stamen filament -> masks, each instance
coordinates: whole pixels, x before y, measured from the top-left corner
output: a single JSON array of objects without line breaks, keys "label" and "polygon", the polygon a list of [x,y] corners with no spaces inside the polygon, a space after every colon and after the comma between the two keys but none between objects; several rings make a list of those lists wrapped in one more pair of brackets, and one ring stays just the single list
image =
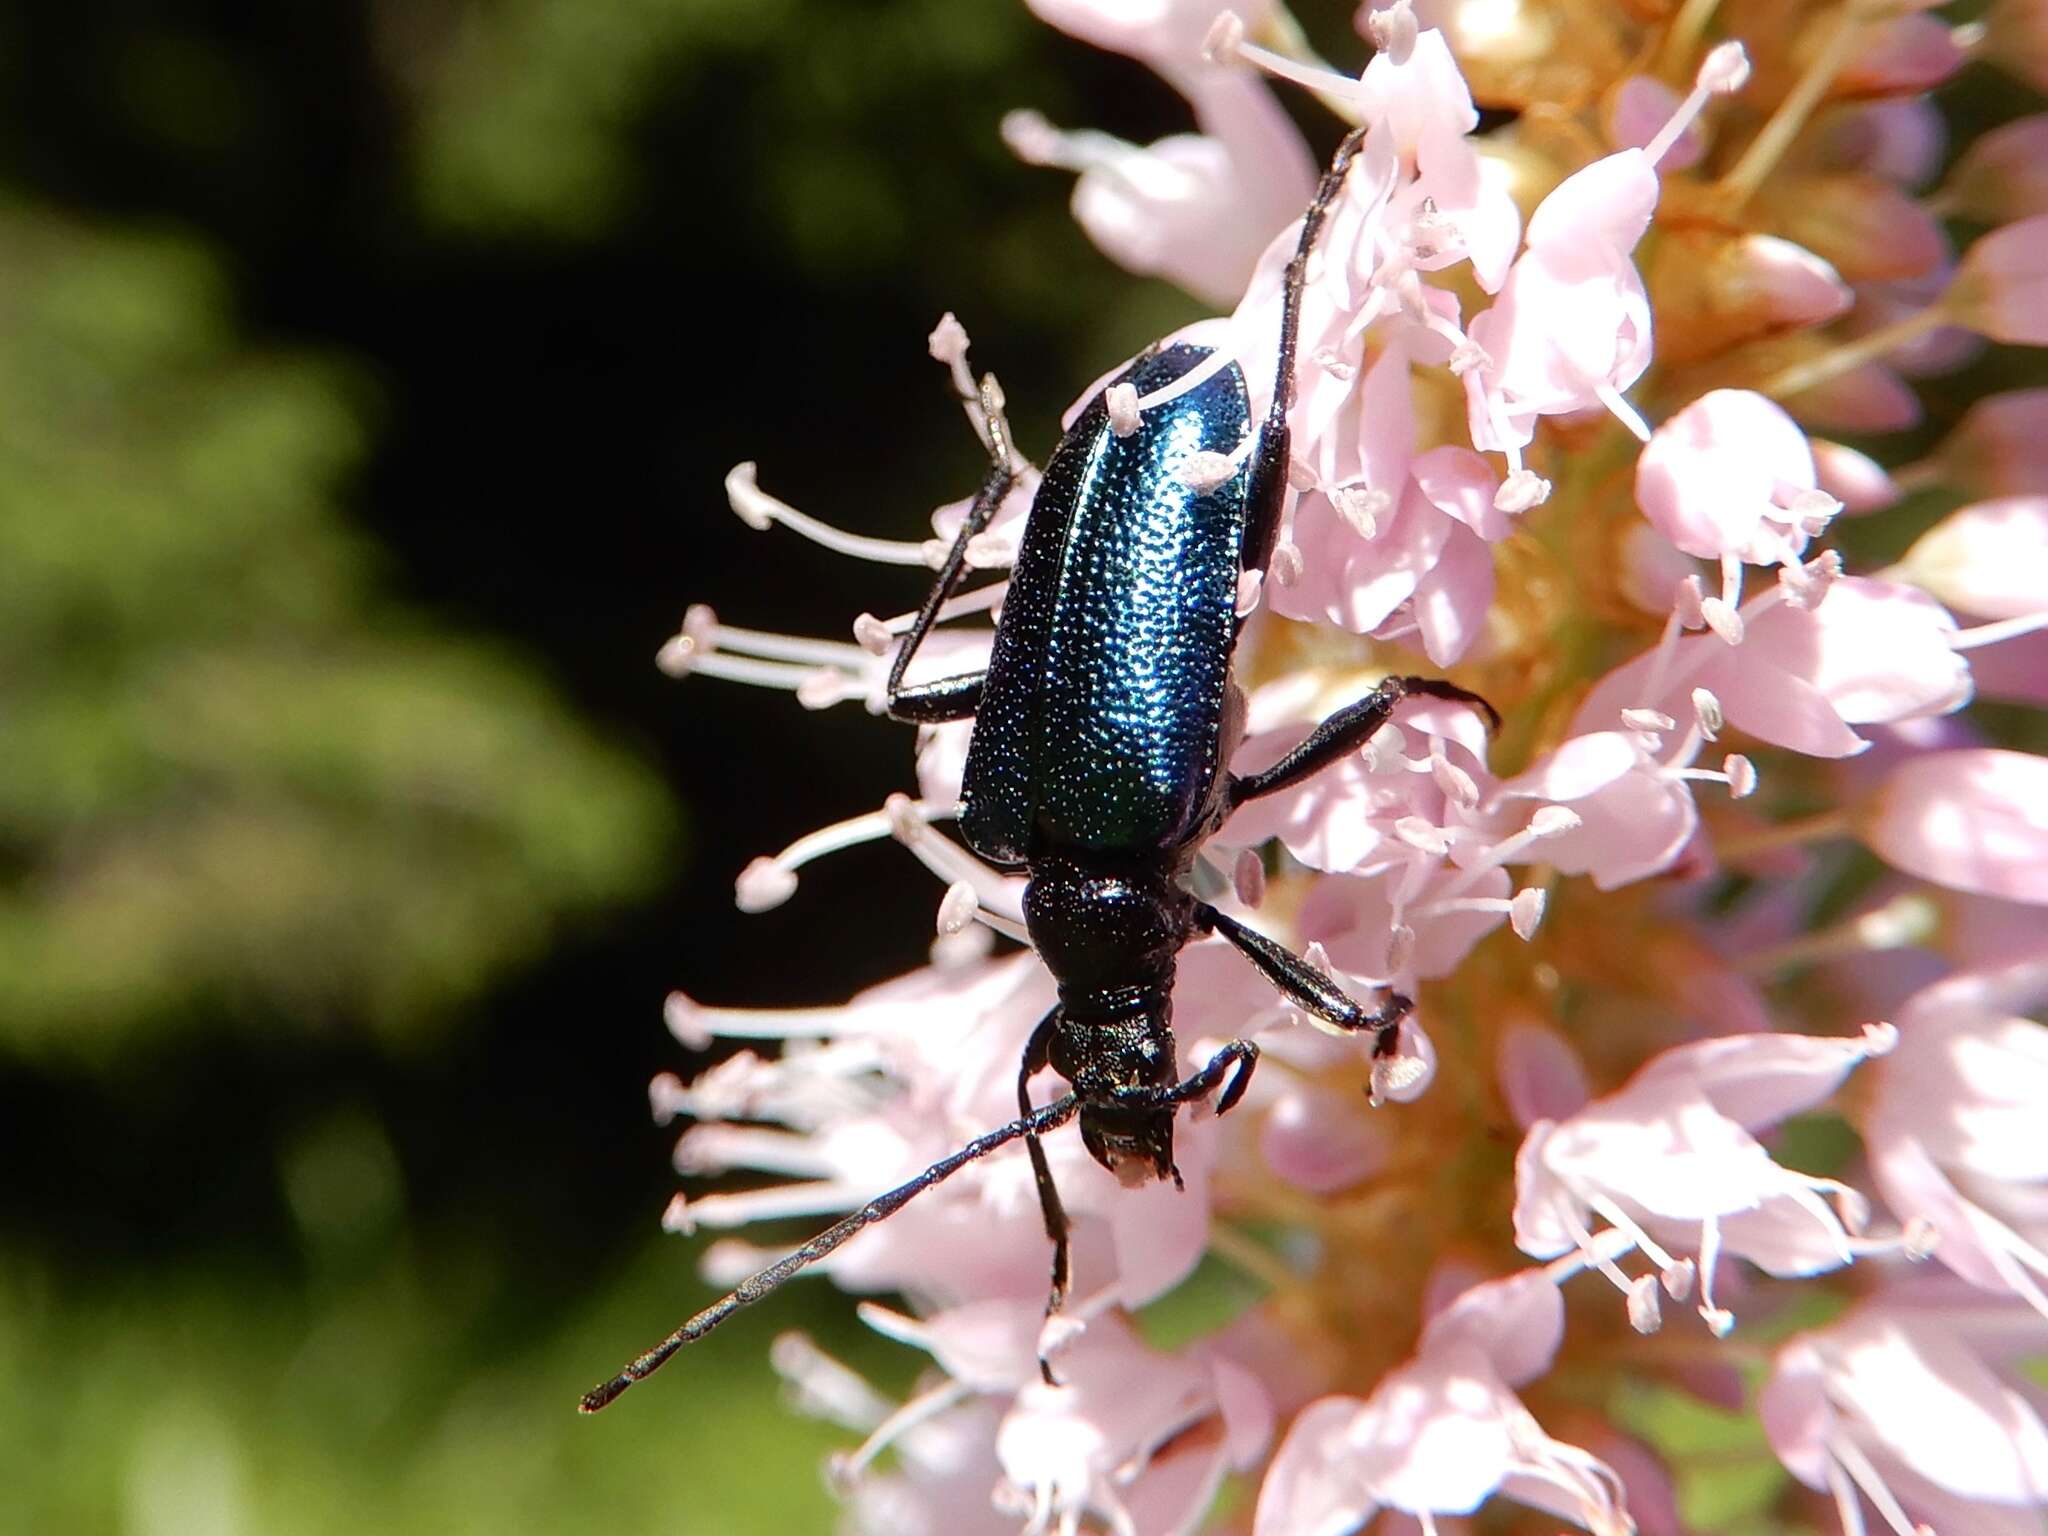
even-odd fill
[{"label": "stamen filament", "polygon": [[800,535],[838,553],[883,564],[927,566],[925,543],[888,540],[852,534],[833,527],[803,513],[758,488],[756,464],[744,460],[727,473],[725,485],[731,508],[751,527],[761,531],[778,522]]},{"label": "stamen filament", "polygon": [[2048,627],[2048,610],[1964,629],[1950,636],[1950,643],[1953,650],[1964,651],[1997,643],[2043,629]]},{"label": "stamen filament", "polygon": [[1865,0],[1846,0],[1825,42],[1733,168],[1722,179],[1718,187],[1736,208],[1748,200],[1775,169],[1863,39]]},{"label": "stamen filament", "polygon": [[1779,371],[1756,386],[1759,393],[1781,400],[1832,380],[1890,352],[1950,321],[1939,301],[1896,322],[1838,346],[1829,351]]}]

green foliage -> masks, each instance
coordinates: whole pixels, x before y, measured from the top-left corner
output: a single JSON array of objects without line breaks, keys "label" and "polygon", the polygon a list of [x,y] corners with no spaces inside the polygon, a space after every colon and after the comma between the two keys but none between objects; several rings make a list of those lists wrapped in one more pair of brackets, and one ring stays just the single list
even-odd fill
[{"label": "green foliage", "polygon": [[[168,236],[96,231],[19,204],[0,209],[0,726],[0,1046],[102,1060],[138,1036],[226,1013],[264,1022],[366,1021],[395,1040],[471,996],[510,963],[541,951],[563,916],[642,890],[663,866],[671,813],[646,770],[578,725],[524,663],[487,643],[432,628],[384,594],[374,550],[341,519],[338,503],[366,449],[369,419],[364,384],[336,361],[238,343],[217,267],[197,245]],[[451,507],[445,515],[473,519],[480,547],[491,535],[481,510]]]}]

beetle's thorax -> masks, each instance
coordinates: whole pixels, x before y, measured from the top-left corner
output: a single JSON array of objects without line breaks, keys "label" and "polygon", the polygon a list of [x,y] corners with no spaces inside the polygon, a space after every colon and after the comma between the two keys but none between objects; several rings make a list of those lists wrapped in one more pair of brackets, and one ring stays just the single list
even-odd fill
[{"label": "beetle's thorax", "polygon": [[1173,1107],[1128,1102],[1132,1091],[1168,1088],[1176,1079],[1176,1051],[1171,1025],[1171,998],[1177,955],[1192,925],[1193,900],[1164,868],[1119,869],[1069,857],[1035,861],[1024,904],[1027,928],[1058,983],[1062,1018],[1050,1052],[1052,1066],[1072,1083],[1082,1102],[1079,1130],[1091,1156],[1128,1184],[1173,1177]]}]

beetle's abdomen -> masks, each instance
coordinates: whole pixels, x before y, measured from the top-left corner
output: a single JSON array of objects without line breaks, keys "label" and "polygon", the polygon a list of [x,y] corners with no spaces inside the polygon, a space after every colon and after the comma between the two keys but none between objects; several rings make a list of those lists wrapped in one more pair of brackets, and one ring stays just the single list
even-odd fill
[{"label": "beetle's abdomen", "polygon": [[[998,629],[966,770],[962,827],[969,844],[993,860],[1022,861],[1054,848],[1140,854],[1176,847],[1198,833],[1219,769],[1219,737],[1235,632],[1234,604],[1246,521],[1246,470],[1204,492],[1180,477],[1197,452],[1234,454],[1251,430],[1243,373],[1234,363],[1176,400],[1146,411],[1130,437],[1115,437],[1098,396],[1056,447],[1034,502]],[[1142,395],[1180,376],[1207,355],[1206,349],[1177,345],[1141,359],[1121,376]]]}]

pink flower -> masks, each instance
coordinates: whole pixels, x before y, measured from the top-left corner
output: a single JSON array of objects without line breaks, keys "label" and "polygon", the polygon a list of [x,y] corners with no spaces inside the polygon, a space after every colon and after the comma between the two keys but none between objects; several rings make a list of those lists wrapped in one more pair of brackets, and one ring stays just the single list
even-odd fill
[{"label": "pink flower", "polygon": [[[1713,1299],[1717,1256],[1724,1250],[1777,1274],[1810,1274],[1851,1262],[1862,1215],[1860,1198],[1838,1182],[1800,1174],[1777,1164],[1753,1135],[1824,1100],[1854,1067],[1890,1048],[1891,1031],[1872,1025],[1857,1039],[1821,1039],[1792,1035],[1736,1035],[1665,1051],[1622,1087],[1558,1122],[1531,1124],[1517,1158],[1516,1241],[1523,1251],[1544,1260],[1577,1251],[1629,1297],[1631,1319],[1642,1332],[1658,1326],[1657,1283],[1677,1300],[1688,1294],[1698,1269],[1702,1316],[1720,1333],[1734,1321]],[[1597,1217],[1658,1266],[1658,1274],[1628,1279],[1592,1230]],[[1674,1257],[1671,1246],[1694,1250],[1699,1262]]]},{"label": "pink flower", "polygon": [[1077,1320],[1056,1355],[1060,1385],[1048,1385],[1040,1375],[1038,1348],[1042,1317],[1032,1302],[986,1301],[917,1319],[868,1305],[861,1310],[871,1327],[932,1354],[952,1382],[933,1396],[944,1402],[977,1393],[1007,1404],[993,1442],[1002,1477],[993,1494],[998,1507],[1026,1521],[1023,1532],[1071,1531],[1087,1518],[1113,1529],[1173,1536],[1192,1530],[1207,1512],[1225,1473],[1248,1468],[1263,1452],[1272,1432],[1272,1407],[1263,1388],[1247,1369],[1213,1350],[1170,1355],[1148,1348],[1114,1312]]},{"label": "pink flower", "polygon": [[1873,850],[1896,867],[1957,889],[2036,903],[2048,903],[2048,758],[2008,750],[1968,749],[1919,755],[1906,761],[1892,774],[1864,818],[1862,831]]},{"label": "pink flower", "polygon": [[2018,1016],[2048,997],[2048,943],[2040,954],[1993,971],[1953,976],[1921,990],[1898,1011],[1899,1049],[1875,1069],[1876,1090],[1862,1123],[1878,1188],[1893,1210],[1930,1228],[1937,1259],[1977,1286],[2020,1296],[2048,1319],[2048,1226],[2040,1200],[2048,1185],[2048,1153],[2040,1131],[2048,1112],[2048,1028]]},{"label": "pink flower", "polygon": [[1645,516],[1680,550],[1712,561],[1728,557],[1754,564],[1781,564],[1801,558],[1810,538],[1824,529],[1840,504],[1816,488],[1816,465],[1805,435],[1780,406],[1749,390],[1716,390],[1704,396],[1656,429],[1637,460],[1636,495]]},{"label": "pink flower", "polygon": [[1804,1484],[1834,1495],[1846,1532],[1864,1530],[1858,1495],[1900,1536],[1929,1531],[2014,1536],[2039,1531],[2041,1506],[2048,1501],[2048,1430],[2020,1390],[1990,1364],[2048,1346],[2048,1334],[2030,1314],[1984,1316],[1954,1305],[1914,1305],[1879,1299],[1826,1328],[1797,1336],[1779,1351],[1759,1403],[1763,1422],[1780,1459]]},{"label": "pink flower", "polygon": [[1563,1308],[1555,1283],[1537,1269],[1471,1288],[1426,1324],[1413,1360],[1385,1377],[1367,1400],[1337,1396],[1316,1402],[1297,1415],[1265,1478],[1255,1518],[1256,1536],[1333,1536],[1364,1528],[1382,1508],[1421,1517],[1469,1514],[1497,1493],[1537,1507],[1603,1536],[1632,1530],[1615,1473],[1596,1458],[1545,1433],[1513,1392],[1548,1369],[1563,1334]]},{"label": "pink flower", "polygon": [[1314,165],[1298,132],[1262,83],[1235,73],[1204,69],[1185,81],[1202,133],[1173,135],[1144,148],[1095,131],[1061,132],[1034,112],[1012,112],[1001,124],[1005,141],[1020,158],[1032,164],[1062,167],[1079,173],[1072,201],[1076,220],[1100,249],[1128,271],[1167,278],[1210,304],[1233,304],[1275,235],[1297,217],[1315,185]]}]

